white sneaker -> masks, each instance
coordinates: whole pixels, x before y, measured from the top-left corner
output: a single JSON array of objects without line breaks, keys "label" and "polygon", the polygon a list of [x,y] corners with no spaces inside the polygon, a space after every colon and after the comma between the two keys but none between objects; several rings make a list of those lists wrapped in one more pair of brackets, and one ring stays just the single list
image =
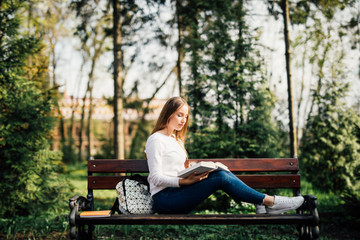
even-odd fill
[{"label": "white sneaker", "polygon": [[294,210],[298,208],[303,204],[304,200],[305,199],[301,196],[293,197],[289,197],[275,196],[274,203],[274,205],[270,207],[268,205],[266,208],[267,213],[270,214],[278,214],[289,211]]},{"label": "white sneaker", "polygon": [[266,214],[267,213],[266,210],[265,205],[259,204],[257,204],[255,205],[256,209],[256,214]]}]

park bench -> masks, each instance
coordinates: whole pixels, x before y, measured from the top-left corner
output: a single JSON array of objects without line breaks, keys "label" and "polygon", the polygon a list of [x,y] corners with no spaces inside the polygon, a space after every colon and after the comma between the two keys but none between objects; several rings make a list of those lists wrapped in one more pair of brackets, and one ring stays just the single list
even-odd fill
[{"label": "park bench", "polygon": [[[149,172],[146,160],[110,160],[90,158],[88,162],[88,194],[86,198],[81,196],[76,196],[69,199],[70,213],[69,217],[70,225],[70,235],[71,239],[91,239],[93,229],[95,225],[262,225],[266,224],[275,225],[296,225],[299,232],[299,239],[315,239],[319,237],[319,218],[317,208],[316,196],[308,195],[304,196],[305,200],[304,204],[293,214],[220,214],[175,214],[167,215],[163,214],[141,215],[133,215],[113,214],[109,217],[80,218],[80,211],[90,211],[94,209],[94,190],[107,189],[114,189],[114,201],[116,196],[115,185],[124,178],[124,174],[128,172],[146,174]],[[248,159],[191,159],[190,162],[208,161],[221,162],[230,168],[230,170],[249,186],[256,189],[293,189],[294,195],[300,195],[300,179],[298,158],[250,158]]]}]

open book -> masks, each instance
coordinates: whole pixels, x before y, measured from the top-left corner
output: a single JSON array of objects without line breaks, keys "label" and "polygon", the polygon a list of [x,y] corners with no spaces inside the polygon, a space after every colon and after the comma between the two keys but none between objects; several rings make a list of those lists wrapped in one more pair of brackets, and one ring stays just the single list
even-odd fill
[{"label": "open book", "polygon": [[111,215],[111,210],[103,210],[101,211],[83,211],[80,215],[81,218],[85,218],[102,217],[110,217]]},{"label": "open book", "polygon": [[198,162],[192,166],[183,170],[178,173],[178,177],[185,178],[194,172],[196,172],[196,174],[200,174],[209,171],[220,170],[224,170],[229,171],[227,166],[219,162]]}]

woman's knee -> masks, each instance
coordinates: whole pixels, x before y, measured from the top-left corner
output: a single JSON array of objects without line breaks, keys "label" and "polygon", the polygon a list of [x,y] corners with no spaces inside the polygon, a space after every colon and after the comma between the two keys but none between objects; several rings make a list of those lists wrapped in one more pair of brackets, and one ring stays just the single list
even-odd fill
[{"label": "woman's knee", "polygon": [[232,177],[228,174],[231,173],[223,170],[219,170],[221,171],[215,171],[211,173],[210,173],[209,177],[211,178],[215,178],[223,180],[231,178]]}]

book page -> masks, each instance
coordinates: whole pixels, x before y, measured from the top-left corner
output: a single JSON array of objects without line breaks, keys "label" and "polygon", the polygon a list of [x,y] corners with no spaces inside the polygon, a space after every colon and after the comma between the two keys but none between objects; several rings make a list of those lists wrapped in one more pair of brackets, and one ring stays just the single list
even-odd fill
[{"label": "book page", "polygon": [[214,164],[216,164],[218,168],[224,170],[229,171],[228,167],[222,163],[221,162],[217,162]]},{"label": "book page", "polygon": [[199,174],[216,169],[218,168],[214,162],[199,162],[192,166],[179,172],[178,174],[178,178],[179,177],[185,178],[190,175],[194,172],[195,172],[198,174]]},{"label": "book page", "polygon": [[102,210],[100,211],[85,211],[80,214],[81,219],[82,218],[91,217],[110,217],[111,213],[111,210]]}]

